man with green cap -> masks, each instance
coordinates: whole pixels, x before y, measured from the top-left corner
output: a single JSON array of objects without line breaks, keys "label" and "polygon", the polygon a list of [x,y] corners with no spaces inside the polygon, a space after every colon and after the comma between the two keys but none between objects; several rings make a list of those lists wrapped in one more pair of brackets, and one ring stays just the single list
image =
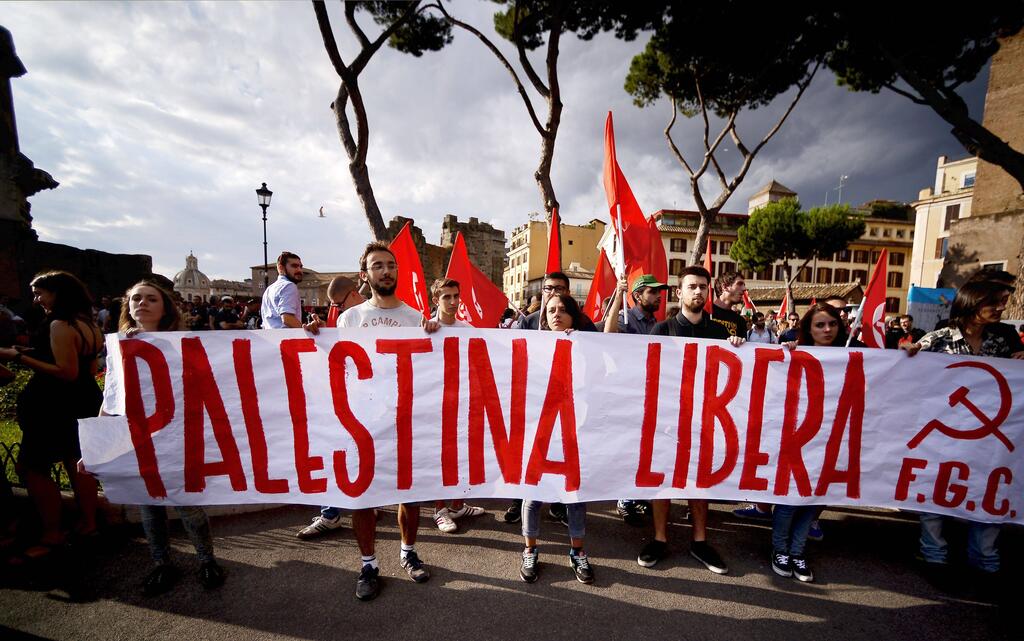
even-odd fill
[{"label": "man with green cap", "polygon": [[[655,315],[661,304],[663,292],[668,289],[668,285],[661,283],[651,274],[643,274],[634,280],[631,295],[635,305],[622,313],[620,310],[624,293],[628,288],[627,278],[622,278],[606,315],[604,329],[606,333],[624,333],[648,335],[658,320]],[[643,526],[650,511],[650,505],[647,501],[631,500],[618,500],[617,505],[617,512],[627,524],[637,527]]]}]

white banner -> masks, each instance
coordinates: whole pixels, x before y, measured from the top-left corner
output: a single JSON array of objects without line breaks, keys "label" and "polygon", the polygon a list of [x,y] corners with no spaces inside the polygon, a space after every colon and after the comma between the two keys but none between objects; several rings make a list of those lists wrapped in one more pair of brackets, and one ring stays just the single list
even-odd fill
[{"label": "white banner", "polygon": [[112,502],[147,504],[299,503],[353,507],[464,497],[520,497],[567,503],[622,498],[702,498],[780,503],[880,506],[951,514],[982,521],[1019,523],[1024,437],[1024,362],[1007,359],[983,359],[869,349],[803,348],[793,351],[775,346],[644,336],[444,328],[430,337],[418,329],[326,329],[314,338],[299,330],[143,334],[131,340],[110,335],[105,411],[115,415],[80,421],[85,465],[99,477]]}]

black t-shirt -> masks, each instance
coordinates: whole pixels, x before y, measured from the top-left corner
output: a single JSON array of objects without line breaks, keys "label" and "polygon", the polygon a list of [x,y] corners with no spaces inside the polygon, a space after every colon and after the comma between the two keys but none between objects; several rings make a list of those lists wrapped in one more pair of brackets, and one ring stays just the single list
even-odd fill
[{"label": "black t-shirt", "polygon": [[1019,333],[1012,325],[1001,322],[988,325],[988,331],[992,334],[1002,337],[1010,349],[1010,353],[1013,354],[1024,350],[1024,341],[1022,341]]},{"label": "black t-shirt", "polygon": [[[240,322],[237,315],[232,308],[222,308],[217,313],[215,317],[215,329],[225,329],[221,327],[221,322],[232,324]],[[226,328],[230,330],[235,328]]]},{"label": "black t-shirt", "polygon": [[747,324],[745,319],[739,314],[732,310],[713,305],[711,314],[712,320],[720,324],[728,330],[730,336],[739,336],[745,338],[747,334]]},{"label": "black t-shirt", "polygon": [[703,311],[700,323],[693,324],[681,313],[673,318],[667,319],[656,324],[651,331],[651,335],[670,336],[679,336],[683,337],[728,340],[731,335],[724,325],[713,320]]}]

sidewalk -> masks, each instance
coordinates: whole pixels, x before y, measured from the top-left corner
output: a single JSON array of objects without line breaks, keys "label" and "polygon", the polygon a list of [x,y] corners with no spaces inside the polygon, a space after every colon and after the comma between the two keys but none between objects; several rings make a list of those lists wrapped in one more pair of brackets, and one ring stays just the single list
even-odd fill
[{"label": "sidewalk", "polygon": [[[429,639],[435,637],[465,639],[771,639],[994,639],[1016,637],[1015,611],[997,606],[966,585],[954,596],[941,593],[924,580],[913,561],[918,529],[913,514],[839,509],[824,513],[825,541],[811,544],[807,552],[818,581],[808,585],[773,575],[768,564],[768,525],[733,518],[730,505],[713,505],[708,536],[731,567],[728,576],[712,575],[688,555],[690,531],[683,502],[674,502],[670,532],[671,556],[653,569],[640,568],[634,559],[648,530],[624,526],[608,501],[589,506],[587,548],[597,574],[594,586],[576,583],[566,562],[567,540],[564,527],[544,518],[540,542],[540,581],[529,586],[519,579],[520,528],[496,521],[507,501],[480,501],[489,513],[461,524],[458,534],[438,533],[424,507],[417,549],[434,576],[424,586],[412,583],[398,565],[398,534],[393,507],[386,509],[378,525],[378,552],[383,580],[381,596],[370,604],[357,601],[353,594],[359,555],[348,526],[315,541],[301,542],[294,535],[315,513],[315,507],[293,506],[213,518],[217,555],[229,574],[225,586],[207,593],[194,581],[192,550],[178,523],[171,526],[176,561],[185,573],[175,591],[144,599],[138,587],[151,566],[140,528],[127,524],[115,527],[91,552],[67,557],[58,567],[38,567],[30,572],[0,570],[0,639],[17,639],[21,633],[47,639],[171,639]],[[1006,577],[1021,577],[1022,528],[1004,528],[1001,544]],[[952,529],[953,551],[962,543],[962,531]]]}]

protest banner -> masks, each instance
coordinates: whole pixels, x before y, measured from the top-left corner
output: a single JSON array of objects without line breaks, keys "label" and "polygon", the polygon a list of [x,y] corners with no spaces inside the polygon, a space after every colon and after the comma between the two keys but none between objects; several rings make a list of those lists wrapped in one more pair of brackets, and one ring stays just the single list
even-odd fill
[{"label": "protest banner", "polygon": [[200,504],[286,502],[357,507],[461,497],[520,497],[565,503],[620,498],[688,497],[781,503],[877,506],[942,513],[991,522],[1024,522],[1020,513],[1024,406],[1015,391],[1024,389],[1024,362],[866,349],[784,347],[667,337],[445,328],[429,336],[420,329],[324,329],[315,337],[298,330],[142,334],[131,339],[110,335],[104,412],[115,415],[83,420],[80,430],[85,465],[100,478],[110,500],[126,503]]}]

